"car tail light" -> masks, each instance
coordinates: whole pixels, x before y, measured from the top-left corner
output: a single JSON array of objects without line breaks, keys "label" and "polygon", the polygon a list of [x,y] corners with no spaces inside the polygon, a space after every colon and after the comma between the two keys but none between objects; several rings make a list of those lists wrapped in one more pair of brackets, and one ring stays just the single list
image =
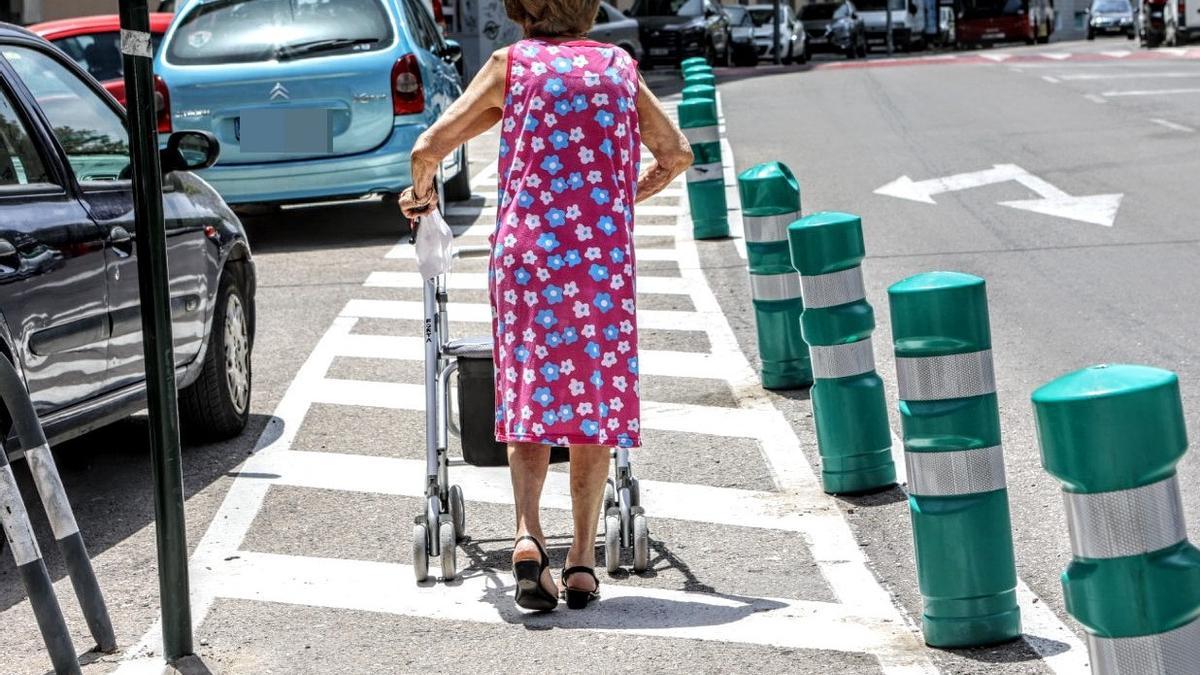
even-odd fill
[{"label": "car tail light", "polygon": [[170,100],[169,91],[165,82],[158,76],[154,76],[154,99],[158,133],[166,133],[168,134],[172,132],[172,126],[170,110]]},{"label": "car tail light", "polygon": [[393,67],[391,78],[394,115],[421,113],[424,108],[424,93],[419,64],[415,54],[408,54],[398,60]]},{"label": "car tail light", "polygon": [[1177,15],[1182,23],[1186,23],[1186,5],[1185,0],[1178,0],[1177,9]]}]

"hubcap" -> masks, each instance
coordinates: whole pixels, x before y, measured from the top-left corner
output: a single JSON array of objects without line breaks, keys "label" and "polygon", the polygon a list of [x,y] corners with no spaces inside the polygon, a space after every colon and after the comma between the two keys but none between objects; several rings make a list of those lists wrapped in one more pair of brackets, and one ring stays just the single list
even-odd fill
[{"label": "hubcap", "polygon": [[224,331],[225,361],[227,382],[231,403],[239,414],[245,412],[250,392],[249,338],[243,305],[237,294],[231,294],[228,299],[225,316]]}]

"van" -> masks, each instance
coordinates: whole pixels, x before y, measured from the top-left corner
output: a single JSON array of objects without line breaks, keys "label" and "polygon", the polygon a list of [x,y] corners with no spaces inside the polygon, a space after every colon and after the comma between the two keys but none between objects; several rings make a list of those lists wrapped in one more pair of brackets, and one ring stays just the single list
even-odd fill
[{"label": "van", "polygon": [[909,51],[925,49],[926,43],[926,9],[924,0],[859,0],[856,5],[865,25],[868,47],[886,49],[887,41],[887,3],[891,5],[892,40],[894,49],[898,51]]}]

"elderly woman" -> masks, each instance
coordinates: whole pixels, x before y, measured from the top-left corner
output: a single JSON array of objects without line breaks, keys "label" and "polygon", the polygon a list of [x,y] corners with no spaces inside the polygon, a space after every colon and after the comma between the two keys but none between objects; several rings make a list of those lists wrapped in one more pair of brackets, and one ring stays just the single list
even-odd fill
[{"label": "elderly woman", "polygon": [[[462,143],[500,123],[498,208],[489,267],[489,292],[493,317],[497,440],[507,444],[516,511],[516,541],[512,556],[518,606],[542,612],[556,608],[560,594],[572,609],[583,608],[599,596],[595,567],[595,537],[612,446],[640,446],[634,231],[635,205],[659,192],[690,165],[692,157],[687,141],[640,78],[635,61],[621,49],[585,38],[598,11],[598,0],[504,0],[508,15],[524,28],[526,39],[495,53],[444,116],[420,137],[412,153],[413,186],[401,196],[401,209],[411,220],[436,206],[435,175],[442,159]],[[569,446],[574,534],[558,588],[550,572],[538,507],[553,445]],[[654,154],[650,161],[641,161],[642,143]]]}]

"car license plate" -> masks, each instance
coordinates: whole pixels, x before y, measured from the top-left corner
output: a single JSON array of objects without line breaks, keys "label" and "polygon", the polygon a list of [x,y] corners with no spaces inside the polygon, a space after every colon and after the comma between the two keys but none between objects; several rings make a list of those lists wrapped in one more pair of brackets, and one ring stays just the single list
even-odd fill
[{"label": "car license plate", "polygon": [[332,110],[325,108],[270,107],[243,111],[235,121],[235,134],[242,152],[253,153],[325,154],[332,153],[333,121]]},{"label": "car license plate", "polygon": [[999,31],[990,31],[983,34],[983,39],[1000,39],[1004,37],[1004,33]]},{"label": "car license plate", "polygon": [[650,48],[650,55],[655,56],[663,56],[668,55],[670,50],[667,48]]}]

